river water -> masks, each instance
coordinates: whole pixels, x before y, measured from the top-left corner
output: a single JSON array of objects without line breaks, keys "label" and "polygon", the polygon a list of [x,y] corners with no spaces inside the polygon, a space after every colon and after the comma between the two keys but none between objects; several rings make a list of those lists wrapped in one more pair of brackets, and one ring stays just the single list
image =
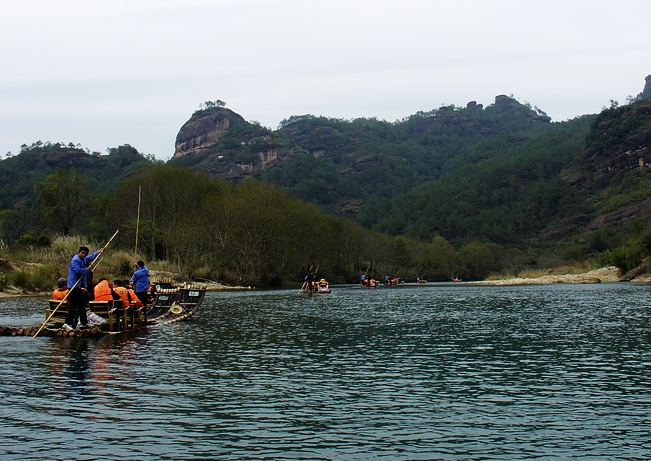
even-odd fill
[{"label": "river water", "polygon": [[[651,287],[637,284],[564,285],[499,287],[432,284],[370,290],[357,287],[334,287],[331,293],[305,297],[293,290],[209,293],[194,320],[153,328],[144,333],[111,335],[100,338],[0,337],[0,458],[5,459],[138,459],[142,460],[263,459],[411,460],[418,459],[651,459]],[[15,326],[41,324],[45,300],[41,298],[0,301],[0,324]]]}]

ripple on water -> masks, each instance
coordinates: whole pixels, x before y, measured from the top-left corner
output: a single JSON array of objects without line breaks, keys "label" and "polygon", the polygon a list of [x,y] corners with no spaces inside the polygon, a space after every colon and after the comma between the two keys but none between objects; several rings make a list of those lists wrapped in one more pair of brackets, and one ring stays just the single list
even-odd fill
[{"label": "ripple on water", "polygon": [[[646,287],[622,284],[612,285],[520,287],[468,287],[430,284],[425,286],[370,290],[337,288],[329,295],[304,298],[293,290],[239,293],[210,293],[196,319],[151,330],[147,334],[117,335],[100,339],[1,337],[3,380],[0,389],[0,452],[7,458],[40,459],[210,459],[216,457],[234,459],[543,459],[557,458],[646,459],[649,454],[651,395],[649,383],[651,329],[649,299]],[[22,325],[41,322],[43,299],[0,301],[0,323]]]}]

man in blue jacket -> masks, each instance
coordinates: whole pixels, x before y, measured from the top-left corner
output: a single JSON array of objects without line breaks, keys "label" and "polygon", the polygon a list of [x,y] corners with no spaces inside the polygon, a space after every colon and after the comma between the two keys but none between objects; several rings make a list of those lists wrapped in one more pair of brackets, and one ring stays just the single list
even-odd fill
[{"label": "man in blue jacket", "polygon": [[145,313],[147,310],[147,306],[148,294],[150,283],[148,278],[148,274],[149,270],[145,265],[144,261],[140,260],[136,264],[134,273],[130,281],[133,283],[135,293],[138,298],[142,303],[144,307]]},{"label": "man in blue jacket", "polygon": [[63,327],[68,330],[74,330],[73,326],[77,321],[77,317],[81,327],[86,327],[88,324],[86,313],[86,304],[83,295],[82,288],[86,288],[87,285],[86,276],[89,272],[88,265],[98,256],[103,253],[105,247],[89,255],[89,247],[81,246],[77,254],[70,260],[67,282],[67,286],[70,291],[68,296],[69,306],[68,313]]}]

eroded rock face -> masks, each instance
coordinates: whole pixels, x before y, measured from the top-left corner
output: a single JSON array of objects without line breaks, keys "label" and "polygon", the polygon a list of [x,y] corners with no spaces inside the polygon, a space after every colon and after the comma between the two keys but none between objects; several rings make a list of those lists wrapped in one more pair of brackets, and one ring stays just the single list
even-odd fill
[{"label": "eroded rock face", "polygon": [[651,98],[651,75],[650,75],[645,78],[645,85],[643,91],[639,96],[638,94],[638,99],[646,99]]},{"label": "eroded rock face", "polygon": [[646,100],[629,106],[602,112],[596,120],[587,139],[587,149],[582,161],[585,166],[597,174],[613,172],[624,172],[640,168],[648,168],[651,163],[651,130],[649,126],[651,119],[651,101]]},{"label": "eroded rock face", "polygon": [[229,109],[221,108],[216,109],[201,110],[194,113],[192,117],[183,125],[176,137],[174,158],[179,158],[188,154],[200,152],[216,144],[230,129],[239,124],[245,123],[245,120],[239,115]]}]

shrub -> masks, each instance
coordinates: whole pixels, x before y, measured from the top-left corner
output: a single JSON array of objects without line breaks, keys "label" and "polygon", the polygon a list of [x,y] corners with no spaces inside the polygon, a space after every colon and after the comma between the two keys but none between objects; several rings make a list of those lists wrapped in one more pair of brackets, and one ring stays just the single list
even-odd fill
[{"label": "shrub", "polygon": [[605,255],[605,260],[607,265],[614,266],[621,270],[623,274],[637,267],[640,263],[640,257],[638,252],[634,248],[626,247],[619,247],[612,250],[608,250]]},{"label": "shrub", "polygon": [[8,278],[8,284],[26,290],[32,291],[34,288],[31,282],[31,278],[29,272],[24,269],[18,269],[9,273]]},{"label": "shrub", "polygon": [[76,235],[68,236],[60,235],[53,237],[50,249],[47,255],[51,259],[68,263],[71,257],[78,252],[80,246],[90,246],[84,243],[81,237]]},{"label": "shrub", "polygon": [[54,288],[60,275],[60,273],[56,265],[50,264],[44,264],[35,268],[32,274],[32,284],[37,291],[46,291]]},{"label": "shrub", "polygon": [[5,277],[5,285],[11,285],[29,291],[45,291],[53,289],[56,285],[56,282],[59,277],[59,271],[55,265],[48,264],[38,266],[18,269],[11,272]]},{"label": "shrub", "polygon": [[135,262],[132,256],[123,251],[111,252],[108,251],[103,254],[104,258],[101,265],[102,271],[117,275],[128,276],[133,272]]}]

